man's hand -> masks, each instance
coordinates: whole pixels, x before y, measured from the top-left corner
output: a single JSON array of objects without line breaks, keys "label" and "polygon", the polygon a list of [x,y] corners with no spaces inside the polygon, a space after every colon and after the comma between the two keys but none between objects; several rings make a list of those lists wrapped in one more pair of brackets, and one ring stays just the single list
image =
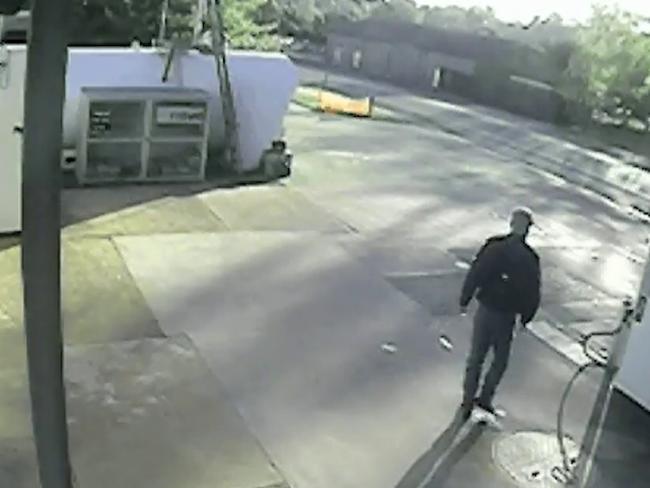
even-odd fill
[{"label": "man's hand", "polygon": [[523,322],[520,316],[517,319],[515,329],[515,335],[518,335],[524,331],[527,330],[527,326],[528,324]]}]

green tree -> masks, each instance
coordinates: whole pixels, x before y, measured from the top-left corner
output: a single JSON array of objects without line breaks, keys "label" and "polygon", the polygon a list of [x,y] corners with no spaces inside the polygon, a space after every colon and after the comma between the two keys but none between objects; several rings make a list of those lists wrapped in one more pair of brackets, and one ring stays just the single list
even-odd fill
[{"label": "green tree", "polygon": [[548,59],[548,61],[551,67],[556,73],[561,74],[565,73],[569,68],[571,59],[574,54],[577,47],[575,41],[552,41],[544,43],[543,47]]},{"label": "green tree", "polygon": [[615,8],[599,6],[594,8],[590,22],[583,28],[578,36],[577,48],[570,61],[565,88],[568,95],[584,103],[593,109],[619,119],[625,124],[631,118],[635,118],[646,127],[649,114],[650,84],[650,39],[639,30],[641,19]]},{"label": "green tree", "polygon": [[388,2],[379,2],[371,9],[371,16],[375,18],[391,20],[396,20],[410,22],[415,22],[419,21],[421,17],[421,13],[414,0],[391,0]]},{"label": "green tree", "polygon": [[339,19],[358,20],[368,15],[372,6],[381,0],[266,0],[257,13],[256,19],[261,23],[275,23],[278,35],[283,36],[301,38],[306,38],[316,41],[322,41],[325,37],[325,27],[330,20]]},{"label": "green tree", "polygon": [[[119,45],[128,44],[134,36],[133,22],[129,4],[122,0],[74,0],[72,8],[72,27],[69,32],[71,37],[70,42],[74,45]],[[150,9],[151,3],[146,1]]]},{"label": "green tree", "polygon": [[[147,45],[157,38],[159,33],[163,0],[74,0],[71,30],[71,44],[76,45],[128,45],[135,39]],[[274,25],[258,21],[258,12],[267,0],[222,0],[222,5],[225,28],[230,45],[235,48],[270,50],[278,48],[277,38],[274,34]],[[193,9],[196,3],[194,0],[170,0],[170,13],[167,20],[167,33],[171,38],[175,35],[186,36],[191,34],[194,20]]]},{"label": "green tree", "polygon": [[[182,39],[191,42],[194,36],[195,10],[197,4],[196,0],[168,0],[167,6],[168,6],[165,30],[165,37],[168,39]],[[156,3],[160,4],[154,10],[160,11],[165,0],[160,0]],[[157,23],[154,20],[154,25]]]},{"label": "green tree", "polygon": [[434,27],[459,30],[465,30],[474,32],[479,31],[492,31],[498,28],[501,23],[496,17],[493,9],[489,7],[472,7],[468,9],[457,6],[447,6],[445,7],[433,7],[426,9],[422,16],[422,24]]},{"label": "green tree", "polygon": [[316,30],[316,25],[322,21],[323,14],[317,4],[316,0],[271,0],[267,3],[273,4],[274,14],[274,20],[278,26],[278,31],[281,35],[301,37],[308,37]]},{"label": "green tree", "polygon": [[260,22],[258,12],[266,5],[266,0],[222,0],[224,23],[229,45],[234,48],[243,49],[276,50],[279,48],[279,39],[275,33],[276,27],[275,22],[263,23]]}]

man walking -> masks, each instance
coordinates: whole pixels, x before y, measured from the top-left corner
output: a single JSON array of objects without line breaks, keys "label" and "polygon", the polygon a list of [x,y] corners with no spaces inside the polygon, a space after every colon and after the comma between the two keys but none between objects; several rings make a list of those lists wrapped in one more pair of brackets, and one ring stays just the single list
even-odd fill
[{"label": "man walking", "polygon": [[[539,307],[541,282],[539,257],[526,241],[533,220],[531,211],[525,208],[518,208],[512,212],[509,234],[488,239],[478,253],[465,279],[460,299],[461,312],[465,313],[471,300],[476,296],[479,306],[475,316],[471,347],[467,360],[461,408],[465,420],[469,417],[475,405],[492,415],[496,414],[493,402],[494,395],[508,364],[512,339],[517,318],[523,328],[533,319]],[[486,354],[493,349],[493,361],[483,383],[480,395],[476,398]]]}]

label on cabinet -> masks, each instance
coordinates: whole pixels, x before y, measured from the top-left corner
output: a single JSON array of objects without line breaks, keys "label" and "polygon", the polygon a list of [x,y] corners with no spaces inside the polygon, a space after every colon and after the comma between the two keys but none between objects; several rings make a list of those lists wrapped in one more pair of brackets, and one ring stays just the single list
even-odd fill
[{"label": "label on cabinet", "polygon": [[156,108],[156,123],[160,125],[203,125],[205,118],[205,107],[171,105],[161,105]]}]

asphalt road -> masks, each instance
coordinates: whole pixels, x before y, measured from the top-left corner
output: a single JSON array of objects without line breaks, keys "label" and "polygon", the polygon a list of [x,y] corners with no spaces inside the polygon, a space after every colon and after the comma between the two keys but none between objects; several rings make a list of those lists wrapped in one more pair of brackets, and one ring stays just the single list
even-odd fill
[{"label": "asphalt road", "polygon": [[[648,225],[636,215],[596,194],[517,161],[516,154],[527,155],[531,150],[530,141],[542,135],[547,145],[534,147],[534,151],[552,157],[552,152],[566,143],[563,139],[552,136],[559,131],[556,127],[454,99],[441,100],[423,98],[392,86],[364,80],[328,74],[326,84],[357,96],[373,94],[381,99],[384,106],[392,107],[395,111],[419,115],[418,128],[447,142],[415,143],[419,161],[413,161],[407,170],[401,161],[398,170],[413,175],[412,181],[421,188],[426,184],[419,173],[426,163],[432,164],[438,174],[427,177],[432,199],[453,195],[454,208],[470,203],[478,206],[483,213],[506,215],[509,205],[524,204],[534,209],[538,216],[538,241],[547,260],[611,296],[618,297],[635,293],[648,250]],[[413,128],[412,137],[393,136],[380,143],[379,152],[385,151],[383,159],[391,157],[396,144],[400,146],[403,159],[411,158],[409,145],[426,137]],[[324,74],[317,70],[303,67],[301,73],[304,84],[322,82]],[[337,146],[333,141],[295,140],[291,141],[300,150],[313,144]],[[555,314],[558,322],[585,321],[585,317],[570,317],[562,310]],[[469,186],[473,187],[471,198],[458,198]],[[340,140],[347,150],[354,151],[354,144]],[[459,171],[459,164],[465,165],[463,171]]]},{"label": "asphalt road", "polygon": [[[506,161],[512,161],[514,147],[523,155],[532,149],[539,153],[547,152],[551,156],[556,148],[567,142],[559,137],[561,129],[552,125],[519,117],[505,112],[474,104],[450,95],[439,99],[421,97],[398,87],[372,81],[335,74],[325,74],[317,68],[300,67],[302,84],[324,84],[338,89],[353,96],[375,95],[382,104],[396,111],[416,115],[422,120],[420,124],[448,132],[492,153],[493,157]],[[574,216],[568,224],[581,234],[589,234],[594,226],[581,220],[596,220],[612,227],[623,224],[620,218],[621,210],[604,208],[601,197],[596,205],[589,204],[590,200],[569,195],[577,193],[571,184],[568,195],[559,195],[575,201],[576,208],[572,209]],[[639,239],[639,233],[645,238],[648,231],[640,230],[639,218],[624,218],[625,225],[612,234],[602,236],[601,242],[607,242],[633,252],[640,258],[645,258],[647,244],[644,239]],[[547,147],[536,145],[533,149],[530,142],[536,136],[544,136]],[[531,192],[531,199],[539,192]],[[427,125],[424,120],[431,121]]]},{"label": "asphalt road", "polygon": [[[516,477],[548,478],[550,466],[559,463],[553,440],[558,405],[564,386],[577,367],[564,356],[567,338],[546,322],[551,320],[570,334],[614,326],[622,295],[633,290],[642,265],[627,258],[627,254],[644,254],[646,229],[632,216],[600,198],[506,157],[490,138],[484,146],[462,134],[442,130],[439,124],[377,121],[319,115],[294,106],[286,121],[287,137],[295,154],[294,177],[279,184],[173,193],[161,200],[158,188],[78,192],[68,195],[72,221],[83,220],[68,230],[67,271],[75,273],[83,292],[68,299],[68,339],[92,343],[162,335],[170,337],[168,350],[150,357],[134,354],[131,368],[136,380],[147,371],[179,393],[169,402],[162,402],[155,423],[140,422],[142,396],[161,394],[154,382],[148,390],[126,381],[114,389],[124,403],[94,394],[98,377],[105,381],[114,373],[79,369],[90,390],[88,409],[72,402],[73,421],[83,420],[117,435],[110,445],[123,475],[161,471],[156,462],[196,487],[212,486],[231,472],[220,468],[221,462],[249,478],[255,477],[251,444],[259,443],[292,488],[500,488],[512,486]],[[506,231],[509,210],[520,203],[532,207],[539,221],[530,240],[543,257],[543,308],[532,332],[518,335],[498,401],[508,412],[503,432],[467,427],[459,430],[453,421],[471,332],[470,318],[458,315],[457,298],[468,261],[488,235]],[[648,419],[625,414],[610,425],[589,488],[644,487],[648,478]],[[30,430],[16,376],[4,375],[6,402],[0,406],[7,440],[0,447],[10,470],[22,465],[12,442]],[[394,102],[444,118],[452,111],[463,112],[464,131],[491,132],[480,108],[422,99],[394,91]],[[565,430],[574,440],[581,439],[600,383],[598,373],[580,380],[567,406]],[[5,255],[5,288],[11,290],[0,317],[8,344],[20,344],[16,253],[14,248]],[[103,397],[116,413],[131,412],[135,427],[109,428],[111,419],[93,403]],[[238,412],[256,438],[228,434],[229,418],[240,423]],[[101,454],[78,442],[80,455],[99,460],[98,468],[109,469]],[[188,362],[210,370],[219,380],[178,367]],[[540,432],[548,442],[535,445],[518,442]],[[215,398],[235,404],[220,416]],[[140,196],[150,204],[114,213],[115,208],[131,207]],[[138,312],[141,318],[129,327],[123,316]],[[6,361],[14,362],[18,348],[9,346]],[[83,421],[71,430],[82,437]],[[121,370],[124,366],[119,354],[112,355]],[[108,361],[104,355],[96,364],[104,369]]]}]

